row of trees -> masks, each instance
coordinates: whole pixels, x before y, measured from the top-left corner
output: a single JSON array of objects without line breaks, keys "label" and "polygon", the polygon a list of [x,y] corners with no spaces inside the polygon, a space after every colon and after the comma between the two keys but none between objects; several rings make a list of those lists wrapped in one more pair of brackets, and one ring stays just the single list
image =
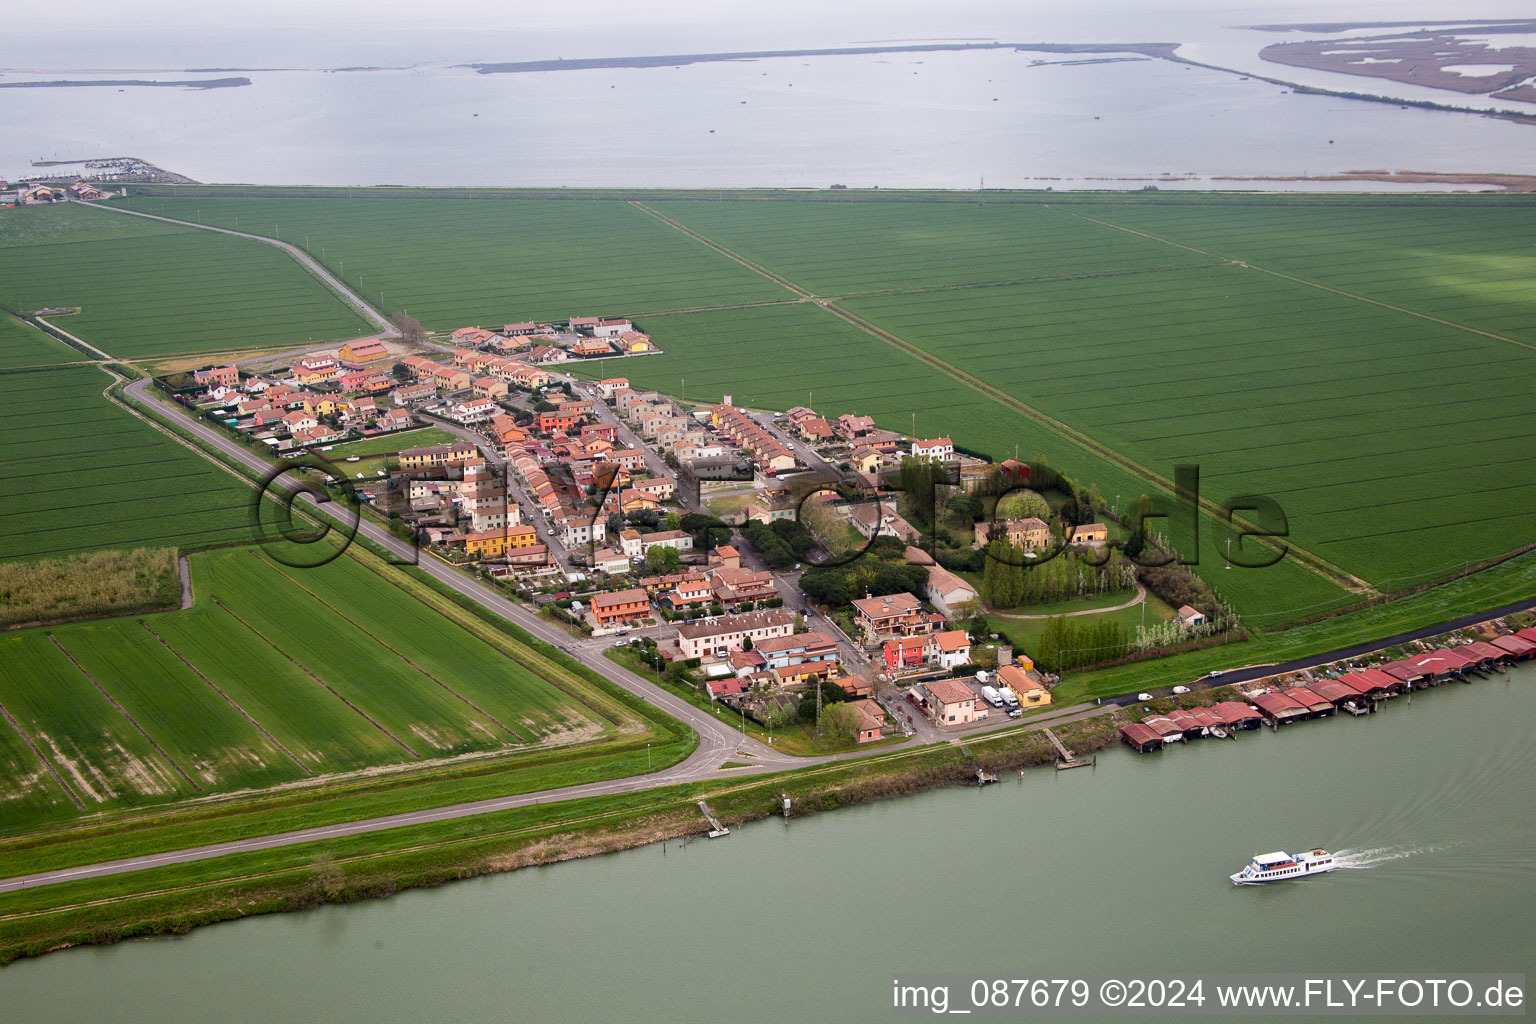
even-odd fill
[{"label": "row of trees", "polygon": [[1036,648],[1034,659],[1039,667],[1057,674],[1074,669],[1124,657],[1129,650],[1129,638],[1123,626],[1102,616],[1055,616],[1048,620]]},{"label": "row of trees", "polygon": [[1095,566],[1072,554],[1037,563],[1027,563],[1020,548],[1003,540],[995,540],[983,550],[984,562],[980,596],[987,605],[996,608],[1010,608],[1025,605],[1050,603],[1077,597],[1117,593],[1133,589],[1138,569],[1120,554],[1111,551],[1103,565]]}]

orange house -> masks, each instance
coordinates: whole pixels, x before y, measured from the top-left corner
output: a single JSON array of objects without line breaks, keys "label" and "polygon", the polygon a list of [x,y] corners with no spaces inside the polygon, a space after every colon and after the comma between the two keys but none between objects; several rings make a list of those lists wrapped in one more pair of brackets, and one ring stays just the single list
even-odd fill
[{"label": "orange house", "polygon": [[650,613],[650,605],[648,596],[644,589],[632,588],[625,590],[601,594],[594,597],[591,603],[591,614],[600,624],[605,625],[648,617]]}]

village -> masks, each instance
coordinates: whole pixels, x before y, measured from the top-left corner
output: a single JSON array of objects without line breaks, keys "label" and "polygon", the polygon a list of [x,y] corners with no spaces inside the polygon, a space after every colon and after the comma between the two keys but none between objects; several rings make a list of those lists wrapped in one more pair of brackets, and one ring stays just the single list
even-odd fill
[{"label": "village", "polygon": [[[845,702],[850,741],[864,743],[926,731],[995,726],[1052,703],[1051,690],[1060,680],[985,627],[976,586],[937,563],[895,499],[904,465],[942,466],[958,494],[1030,483],[1030,467],[1012,458],[999,464],[957,451],[949,438],[914,438],[879,428],[869,416],[822,417],[806,406],[772,413],[738,407],[731,400],[687,406],[616,376],[581,377],[582,363],[655,353],[657,347],[626,318],[577,317],[559,324],[523,323],[452,330],[430,354],[401,355],[398,343],[367,337],[260,370],[224,364],[166,377],[161,384],[207,420],[284,460],[325,459],[329,478],[423,552],[506,588],[564,626],[575,643],[620,645],[669,668],[669,679],[697,688],[700,698],[765,724],[792,716],[804,696],[830,684],[828,704]],[[799,586],[804,570],[863,554],[902,571],[906,589],[881,586],[838,602],[812,600]],[[1079,550],[1103,546],[1109,534],[1103,523],[1079,524],[1060,538],[1036,516],[965,528],[966,553],[1000,537],[1032,556],[1059,541]]]}]

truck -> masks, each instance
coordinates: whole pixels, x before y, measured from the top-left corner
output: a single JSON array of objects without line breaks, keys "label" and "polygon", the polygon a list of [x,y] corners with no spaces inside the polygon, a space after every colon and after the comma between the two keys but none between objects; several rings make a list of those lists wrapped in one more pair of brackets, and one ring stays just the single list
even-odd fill
[{"label": "truck", "polygon": [[1002,687],[999,692],[1002,699],[1009,709],[1015,709],[1019,707],[1019,703],[1018,699],[1010,687]]},{"label": "truck", "polygon": [[988,685],[982,687],[982,695],[986,702],[995,707],[1000,707],[1004,704],[999,692],[993,687]]}]

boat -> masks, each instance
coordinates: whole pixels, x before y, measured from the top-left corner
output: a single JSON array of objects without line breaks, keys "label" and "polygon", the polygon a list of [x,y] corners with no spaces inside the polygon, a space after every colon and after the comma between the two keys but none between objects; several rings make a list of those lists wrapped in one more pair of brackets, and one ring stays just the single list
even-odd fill
[{"label": "boat", "polygon": [[1313,849],[1304,853],[1292,854],[1280,851],[1255,856],[1241,871],[1229,877],[1235,885],[1259,884],[1267,882],[1292,879],[1333,871],[1336,866],[1333,855],[1322,849]]}]

